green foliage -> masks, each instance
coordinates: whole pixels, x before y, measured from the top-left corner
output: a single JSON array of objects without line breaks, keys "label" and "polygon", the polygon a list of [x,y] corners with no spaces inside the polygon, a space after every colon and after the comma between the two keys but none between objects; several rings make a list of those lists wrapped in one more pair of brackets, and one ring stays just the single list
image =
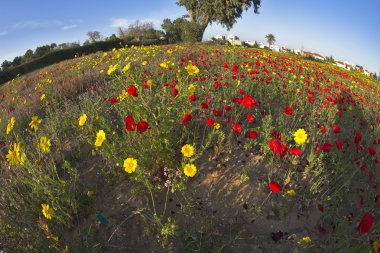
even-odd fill
[{"label": "green foliage", "polygon": [[272,34],[268,34],[264,37],[266,38],[270,48],[271,44],[272,46],[273,44],[276,40],[275,36]]},{"label": "green foliage", "polygon": [[[214,22],[225,26],[228,30],[232,28],[237,19],[241,17],[242,13],[252,7],[254,8],[254,12],[257,13],[261,3],[261,0],[241,0],[225,1],[215,0],[211,1],[201,0],[180,0],[176,3],[180,6],[184,6],[188,12],[189,22],[190,20],[191,25],[186,25],[184,29],[186,31],[184,36],[186,39],[185,41],[193,42],[194,41],[201,41],[205,30],[209,24]],[[189,38],[192,34],[195,38]]]}]

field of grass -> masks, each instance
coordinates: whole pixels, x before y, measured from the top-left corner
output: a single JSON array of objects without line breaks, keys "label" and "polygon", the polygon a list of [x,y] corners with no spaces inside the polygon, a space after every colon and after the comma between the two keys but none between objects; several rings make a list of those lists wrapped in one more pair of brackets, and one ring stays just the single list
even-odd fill
[{"label": "field of grass", "polygon": [[296,56],[246,48],[197,44],[123,48],[106,53],[99,53],[63,62],[15,79],[0,87],[0,251],[11,252],[380,252],[380,165],[380,84],[364,76],[329,65],[304,60]]}]

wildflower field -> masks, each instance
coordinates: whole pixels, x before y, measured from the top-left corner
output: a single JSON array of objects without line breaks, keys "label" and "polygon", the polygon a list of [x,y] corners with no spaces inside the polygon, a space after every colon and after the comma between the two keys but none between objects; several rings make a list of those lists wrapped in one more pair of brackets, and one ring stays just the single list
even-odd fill
[{"label": "wildflower field", "polygon": [[0,87],[0,250],[7,252],[380,252],[380,84],[362,75],[325,64],[304,60],[297,56],[247,48],[196,44],[124,48],[105,53],[101,52],[63,62],[15,79]]}]

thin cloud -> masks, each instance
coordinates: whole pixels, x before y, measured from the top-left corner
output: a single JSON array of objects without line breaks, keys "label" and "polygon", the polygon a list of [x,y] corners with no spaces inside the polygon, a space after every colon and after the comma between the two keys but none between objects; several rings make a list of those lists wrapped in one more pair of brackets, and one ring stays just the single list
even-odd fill
[{"label": "thin cloud", "polygon": [[61,27],[62,30],[66,30],[75,28],[79,26],[78,24],[71,24],[73,25],[68,25]]},{"label": "thin cloud", "polygon": [[123,28],[127,28],[129,24],[130,20],[122,18],[113,19],[112,17],[111,21],[111,25],[110,26],[115,28],[119,28],[119,27]]},{"label": "thin cloud", "polygon": [[28,21],[20,22],[13,25],[12,28],[17,29],[35,29],[42,28],[57,27],[65,25],[62,21],[56,20],[30,20]]},{"label": "thin cloud", "polygon": [[5,35],[9,33],[6,31],[1,31],[0,34],[0,36],[4,36]]}]

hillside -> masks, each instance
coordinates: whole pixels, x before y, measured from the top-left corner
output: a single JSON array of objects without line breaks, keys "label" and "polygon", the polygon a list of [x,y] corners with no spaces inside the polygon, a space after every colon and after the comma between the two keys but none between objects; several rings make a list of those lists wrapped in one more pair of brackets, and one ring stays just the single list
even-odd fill
[{"label": "hillside", "polygon": [[11,252],[363,252],[380,251],[380,194],[378,186],[380,182],[379,160],[380,146],[380,84],[362,75],[325,64],[304,60],[297,56],[247,48],[196,44],[122,48],[105,53],[97,53],[65,61],[15,79],[0,87],[0,169],[0,251]]}]

